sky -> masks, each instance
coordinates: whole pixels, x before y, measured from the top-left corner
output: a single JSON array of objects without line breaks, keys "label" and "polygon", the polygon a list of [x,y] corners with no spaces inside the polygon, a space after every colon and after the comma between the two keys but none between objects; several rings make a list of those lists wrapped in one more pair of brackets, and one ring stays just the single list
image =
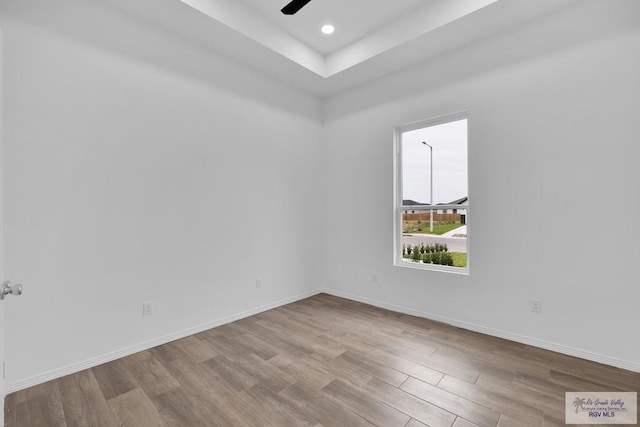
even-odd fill
[{"label": "sky", "polygon": [[430,148],[422,144],[423,140],[433,147],[433,204],[450,202],[468,195],[467,164],[467,119],[455,121],[402,133],[403,199],[409,199],[424,203],[430,203]]}]

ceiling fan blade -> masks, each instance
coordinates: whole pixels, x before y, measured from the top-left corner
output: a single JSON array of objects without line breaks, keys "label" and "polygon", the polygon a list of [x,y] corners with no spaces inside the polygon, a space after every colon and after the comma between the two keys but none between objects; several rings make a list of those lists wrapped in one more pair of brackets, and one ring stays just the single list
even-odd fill
[{"label": "ceiling fan blade", "polygon": [[296,13],[303,7],[311,1],[312,0],[293,0],[283,8],[281,10],[282,13],[288,15],[292,15]]}]

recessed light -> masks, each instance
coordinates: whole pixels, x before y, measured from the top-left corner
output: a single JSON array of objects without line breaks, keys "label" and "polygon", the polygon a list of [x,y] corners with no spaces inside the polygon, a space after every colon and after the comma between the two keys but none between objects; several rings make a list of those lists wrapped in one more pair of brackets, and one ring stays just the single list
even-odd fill
[{"label": "recessed light", "polygon": [[334,33],[335,29],[335,27],[334,26],[330,24],[325,24],[327,25],[323,25],[321,28],[322,33],[329,35],[330,34]]}]

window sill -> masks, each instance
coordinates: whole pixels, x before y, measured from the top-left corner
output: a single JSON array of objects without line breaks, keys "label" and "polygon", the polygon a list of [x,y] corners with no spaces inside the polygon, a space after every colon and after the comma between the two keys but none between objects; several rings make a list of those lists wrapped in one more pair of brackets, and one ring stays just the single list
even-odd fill
[{"label": "window sill", "polygon": [[441,272],[464,275],[470,275],[469,267],[456,267],[426,263],[422,263],[410,261],[406,261],[403,259],[399,261],[397,259],[394,263],[395,268],[396,267],[408,268],[427,271],[432,271]]}]

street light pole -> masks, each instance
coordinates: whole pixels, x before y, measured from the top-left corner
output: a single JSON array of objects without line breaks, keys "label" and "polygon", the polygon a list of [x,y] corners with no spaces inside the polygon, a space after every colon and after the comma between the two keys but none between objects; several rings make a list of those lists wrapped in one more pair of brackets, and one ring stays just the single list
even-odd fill
[{"label": "street light pole", "polygon": [[421,143],[430,148],[430,207],[431,205],[430,214],[430,233],[433,233],[433,147],[425,142],[425,140]]}]

